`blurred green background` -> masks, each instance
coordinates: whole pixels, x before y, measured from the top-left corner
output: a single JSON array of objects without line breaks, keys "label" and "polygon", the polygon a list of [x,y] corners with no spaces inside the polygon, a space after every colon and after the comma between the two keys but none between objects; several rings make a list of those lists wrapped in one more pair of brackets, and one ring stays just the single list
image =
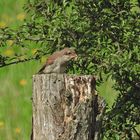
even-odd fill
[{"label": "blurred green background", "polygon": [[[44,58],[42,58],[40,63],[39,61],[35,61],[23,63],[6,67],[0,68],[0,140],[28,140],[30,139],[31,127],[32,107],[32,103],[31,99],[32,95],[32,75],[36,73],[41,66],[44,61]],[[19,26],[23,24],[25,17],[26,19],[26,14],[23,9],[24,3],[25,5],[26,0],[0,0],[0,28],[4,28],[4,27],[8,26],[14,29],[18,28]],[[114,82],[110,79],[109,78],[108,81],[104,83],[99,87],[96,89],[98,90],[100,95],[101,95],[105,98],[107,103],[111,106],[116,96],[116,93],[112,88]],[[11,56],[13,55],[15,50],[11,47],[12,41],[9,40],[7,43],[10,46],[5,48],[7,49],[0,48],[0,53],[4,53],[2,54],[6,56]],[[34,45],[32,48],[31,53],[35,53],[36,50]]]}]

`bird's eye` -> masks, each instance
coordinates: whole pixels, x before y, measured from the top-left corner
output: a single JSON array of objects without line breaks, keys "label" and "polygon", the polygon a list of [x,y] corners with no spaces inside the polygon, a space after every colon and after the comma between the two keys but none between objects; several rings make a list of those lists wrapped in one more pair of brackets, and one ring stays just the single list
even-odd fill
[{"label": "bird's eye", "polygon": [[71,54],[71,53],[70,51],[65,54],[69,55]]}]

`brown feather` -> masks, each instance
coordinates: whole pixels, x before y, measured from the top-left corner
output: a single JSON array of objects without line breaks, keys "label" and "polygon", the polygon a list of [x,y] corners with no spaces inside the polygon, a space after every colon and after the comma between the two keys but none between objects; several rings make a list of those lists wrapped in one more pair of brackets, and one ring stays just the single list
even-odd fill
[{"label": "brown feather", "polygon": [[[64,48],[63,50],[54,52],[51,56],[49,56],[46,62],[43,66],[39,71],[38,73],[42,73],[42,72],[45,68],[47,66],[53,64],[56,59],[63,56],[64,54],[65,56],[67,52],[72,50],[69,48]],[[75,52],[74,51],[74,53],[75,53]]]}]

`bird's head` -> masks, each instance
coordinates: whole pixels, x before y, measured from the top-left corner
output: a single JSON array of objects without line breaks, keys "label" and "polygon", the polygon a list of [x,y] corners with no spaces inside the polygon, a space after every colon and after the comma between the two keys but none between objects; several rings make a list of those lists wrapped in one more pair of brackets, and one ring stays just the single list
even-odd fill
[{"label": "bird's head", "polygon": [[59,64],[63,65],[67,64],[70,60],[74,59],[75,61],[77,59],[77,55],[74,49],[72,48],[65,48],[58,53],[61,54],[61,56],[56,59],[56,63],[61,63]]},{"label": "bird's head", "polygon": [[69,59],[69,60],[73,59],[77,59],[77,55],[74,49],[75,48],[64,48],[62,51],[63,56],[65,59]]}]

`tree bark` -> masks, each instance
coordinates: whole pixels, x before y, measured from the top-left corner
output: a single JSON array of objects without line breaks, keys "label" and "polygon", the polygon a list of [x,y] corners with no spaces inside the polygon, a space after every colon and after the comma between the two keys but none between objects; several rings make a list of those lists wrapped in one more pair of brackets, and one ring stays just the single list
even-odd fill
[{"label": "tree bark", "polygon": [[90,75],[81,76],[61,74],[42,74],[40,75],[34,75],[33,78],[33,118],[32,139],[35,140],[96,140],[100,139],[101,133],[102,118],[105,107],[102,98],[99,102],[97,93],[95,89],[95,78]]}]

